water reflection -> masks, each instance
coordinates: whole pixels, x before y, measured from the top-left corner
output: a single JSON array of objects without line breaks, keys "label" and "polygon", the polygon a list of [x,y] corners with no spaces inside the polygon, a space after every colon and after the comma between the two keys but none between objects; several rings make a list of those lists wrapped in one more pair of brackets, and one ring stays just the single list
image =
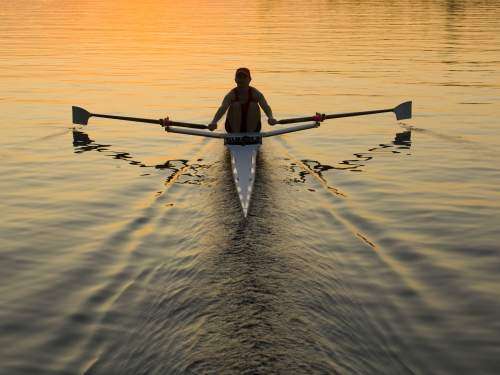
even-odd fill
[{"label": "water reflection", "polygon": [[[311,373],[314,369],[326,372],[330,369],[319,349],[320,336],[303,320],[303,302],[300,292],[304,286],[299,283],[307,266],[291,254],[303,252],[302,243],[288,241],[292,236],[286,217],[280,214],[280,204],[276,185],[281,183],[262,151],[257,161],[257,172],[254,195],[260,197],[253,200],[247,221],[235,220],[233,215],[215,215],[214,227],[224,227],[226,231],[218,232],[208,243],[205,250],[207,257],[204,263],[204,270],[209,277],[200,293],[212,296],[210,305],[205,313],[206,326],[195,334],[197,350],[190,353],[182,370],[190,373]],[[215,195],[214,205],[222,212],[229,213],[239,201],[227,197],[234,197],[233,187],[224,182],[231,181],[229,155],[225,154],[225,167],[217,170],[220,185],[215,188],[223,193]]]},{"label": "water reflection", "polygon": [[313,160],[302,160],[306,165],[321,177],[323,172],[331,169],[338,170],[347,170],[353,172],[362,172],[366,162],[371,160],[381,151],[389,151],[395,154],[402,153],[398,150],[409,150],[411,146],[411,131],[407,130],[406,132],[396,133],[394,140],[390,143],[383,143],[371,148],[366,152],[360,152],[352,153],[356,158],[344,160],[333,166],[325,165]]},{"label": "water reflection", "polygon": [[327,189],[336,195],[341,196],[347,196],[338,189],[329,185],[327,180],[324,176],[324,173],[330,170],[335,170],[357,172],[362,172],[366,162],[371,160],[382,151],[389,151],[394,154],[401,154],[403,150],[407,150],[406,154],[409,155],[408,151],[411,147],[411,129],[408,129],[403,132],[397,133],[394,138],[390,143],[383,143],[371,148],[367,151],[354,153],[355,158],[344,160],[334,165],[323,164],[316,160],[304,159],[299,162],[300,166],[296,163],[291,163],[290,169],[296,177],[292,178],[292,182],[305,183],[307,175],[311,174],[317,178]]},{"label": "water reflection", "polygon": [[[114,151],[112,144],[100,144],[89,137],[89,135],[80,129],[73,128],[73,139],[74,152],[78,154],[92,151],[96,151],[117,160],[122,160],[131,165],[137,166],[141,168],[151,168],[164,171],[171,171],[166,178],[165,185],[169,184],[175,180],[176,183],[187,184],[202,184],[203,176],[199,174],[200,170],[210,167],[204,164],[194,163],[188,164],[188,159],[176,159],[168,160],[160,164],[147,164],[137,159],[128,152],[122,151]],[[180,181],[177,179],[180,174],[189,178]],[[151,175],[148,173],[144,173],[140,175],[145,176]]]},{"label": "water reflection", "polygon": [[73,129],[73,145],[75,149],[75,153],[82,153],[91,151],[106,152],[106,155],[112,157],[113,159],[124,160],[129,164],[138,166],[144,168],[153,168],[161,170],[164,169],[178,169],[175,165],[179,162],[183,165],[187,165],[187,160],[169,160],[162,164],[149,165],[141,161],[137,160],[128,152],[112,150],[112,144],[101,144],[96,142],[88,136],[88,134],[80,130]]}]

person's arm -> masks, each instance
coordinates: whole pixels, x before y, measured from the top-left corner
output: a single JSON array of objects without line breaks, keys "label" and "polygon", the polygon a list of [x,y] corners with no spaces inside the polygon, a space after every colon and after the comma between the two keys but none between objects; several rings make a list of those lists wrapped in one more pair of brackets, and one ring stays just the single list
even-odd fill
[{"label": "person's arm", "polygon": [[211,131],[216,129],[218,121],[221,119],[229,107],[231,103],[232,97],[232,93],[230,92],[225,96],[221,105],[215,114],[213,119],[209,125],[209,128]]},{"label": "person's arm", "polygon": [[273,115],[271,107],[270,107],[262,93],[258,92],[258,102],[260,106],[263,110],[268,118],[268,122],[270,125],[274,125],[278,122],[274,119]]}]

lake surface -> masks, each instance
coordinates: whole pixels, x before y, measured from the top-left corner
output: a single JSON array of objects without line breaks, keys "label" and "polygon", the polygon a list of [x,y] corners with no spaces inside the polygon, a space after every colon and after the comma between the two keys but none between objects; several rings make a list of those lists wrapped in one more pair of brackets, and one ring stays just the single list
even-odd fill
[{"label": "lake surface", "polygon": [[[1,158],[0,203],[0,374],[500,374],[500,104],[500,12],[497,1],[253,1],[148,1],[0,1],[0,154]],[[86,127],[71,125],[71,105],[78,105],[94,112],[208,123],[228,90],[233,87],[234,70],[241,65],[251,68],[254,86],[264,93],[277,118],[393,107],[406,100],[414,100],[414,119],[399,122],[390,114],[325,121],[319,129],[266,139],[259,155],[257,179],[248,218],[243,219],[230,174],[228,153],[219,141],[165,133],[160,127],[93,118]]]}]

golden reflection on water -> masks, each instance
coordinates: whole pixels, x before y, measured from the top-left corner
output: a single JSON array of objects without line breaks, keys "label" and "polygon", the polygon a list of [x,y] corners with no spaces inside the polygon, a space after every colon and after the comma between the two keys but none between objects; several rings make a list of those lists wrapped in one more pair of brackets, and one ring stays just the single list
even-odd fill
[{"label": "golden reflection on water", "polygon": [[[244,6],[234,2],[197,2],[149,1],[143,2],[75,2],[59,4],[55,11],[51,2],[38,3],[35,9],[23,2],[16,8],[7,6],[1,28],[3,46],[9,57],[2,60],[0,88],[9,102],[20,107],[51,106],[57,111],[56,118],[58,122],[68,118],[61,108],[69,104],[91,105],[95,110],[144,115],[170,115],[179,118],[208,121],[226,91],[233,85],[232,76],[236,66],[250,66],[254,71],[254,84],[265,92],[276,112],[281,116],[339,109],[354,110],[365,106],[392,105],[402,99],[413,98],[421,108],[434,109],[437,97],[450,96],[446,103],[438,103],[441,109],[451,113],[457,110],[458,102],[464,100],[462,87],[473,87],[490,104],[499,85],[490,79],[488,86],[482,83],[488,74],[497,74],[494,68],[497,52],[488,48],[499,37],[494,28],[484,26],[479,34],[473,23],[473,10],[465,4],[438,2],[419,9],[400,3],[392,4],[389,10],[381,3],[322,2],[259,2]],[[7,111],[7,119],[16,119],[17,111]],[[46,110],[37,108],[34,112],[44,116]]]},{"label": "golden reflection on water", "polygon": [[[263,366],[270,365],[261,354],[268,352],[253,332],[265,332],[268,323],[279,329],[268,337],[279,357],[276,366],[299,365],[315,353],[324,360],[325,371],[372,373],[376,372],[469,373],[498,369],[495,312],[498,306],[498,185],[500,62],[499,10],[495,1],[382,2],[324,1],[147,1],[2,2],[0,14],[0,97],[2,237],[0,285],[4,286],[0,301],[2,308],[0,370],[8,374],[86,370],[95,361],[126,370],[179,366],[224,367],[208,355],[211,347],[223,352],[227,342],[212,347],[202,340],[238,333],[227,329],[242,323],[245,334],[234,341],[230,353],[255,355]],[[264,178],[257,184],[250,224],[241,222],[230,178],[225,179],[222,144],[165,133],[160,128],[92,118],[88,126],[73,128],[70,117],[72,104],[96,112],[207,123],[233,83],[234,69],[246,65],[252,70],[253,84],[264,92],[277,117],[385,108],[413,99],[416,118],[399,125],[391,115],[331,121],[314,130],[267,141],[263,146]],[[257,302],[239,310],[225,302],[244,303],[248,294]],[[312,343],[304,352],[299,332],[306,332]],[[256,307],[271,312],[252,320]]]}]

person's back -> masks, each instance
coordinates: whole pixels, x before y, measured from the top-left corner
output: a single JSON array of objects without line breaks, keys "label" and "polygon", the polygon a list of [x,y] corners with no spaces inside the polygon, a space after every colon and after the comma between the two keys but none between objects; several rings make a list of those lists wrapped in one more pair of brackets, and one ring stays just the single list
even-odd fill
[{"label": "person's back", "polygon": [[225,128],[228,133],[260,132],[261,128],[261,114],[258,102],[258,95],[262,95],[253,87],[248,87],[247,90],[236,87],[228,94],[232,96],[231,101],[226,118]]},{"label": "person's back", "polygon": [[260,132],[261,128],[261,115],[260,108],[262,108],[266,114],[270,125],[276,124],[276,120],[273,117],[272,111],[263,94],[255,88],[249,86],[251,79],[250,71],[246,68],[240,68],[236,70],[235,81],[237,86],[227,94],[209,126],[212,131],[217,127],[217,123],[222,117],[227,110],[228,112],[226,119],[225,128],[228,133]]}]

